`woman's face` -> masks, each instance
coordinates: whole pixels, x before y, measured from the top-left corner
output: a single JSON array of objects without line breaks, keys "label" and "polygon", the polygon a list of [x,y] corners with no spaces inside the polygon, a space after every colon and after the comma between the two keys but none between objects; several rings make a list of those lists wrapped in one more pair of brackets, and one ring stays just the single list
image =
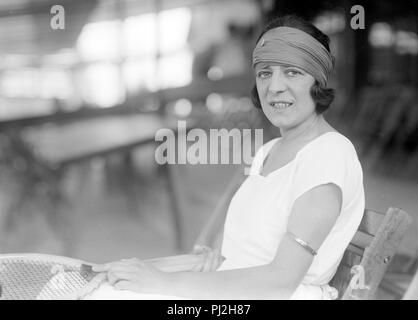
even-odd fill
[{"label": "woman's face", "polygon": [[310,90],[315,81],[311,75],[304,71],[296,67],[260,62],[255,67],[256,85],[263,112],[272,124],[282,129],[290,129],[301,124],[316,115],[315,110],[315,104],[311,97]]}]

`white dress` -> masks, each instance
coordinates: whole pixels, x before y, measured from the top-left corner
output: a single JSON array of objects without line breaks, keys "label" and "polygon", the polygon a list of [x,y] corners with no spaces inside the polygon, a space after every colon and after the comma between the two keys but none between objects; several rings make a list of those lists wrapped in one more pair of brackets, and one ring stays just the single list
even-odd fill
[{"label": "white dress", "polygon": [[[271,148],[279,138],[273,139],[261,147],[256,154],[249,176],[234,195],[229,206],[225,223],[222,252],[226,259],[218,270],[225,270],[269,264],[274,258],[278,247],[287,229],[287,223],[294,201],[304,193],[321,184],[334,183],[342,189],[342,209],[336,223],[318,251],[304,279],[293,295],[291,299],[335,299],[339,293],[328,285],[336,271],[345,250],[355,233],[362,218],[365,205],[362,170],[354,146],[347,138],[336,132],[328,132],[311,141],[300,150],[292,161],[264,177],[260,173],[262,165]],[[106,283],[91,295],[89,299],[181,299],[181,297],[139,294],[128,291],[116,291]]]},{"label": "white dress", "polygon": [[291,299],[335,299],[339,293],[328,285],[336,271],[345,250],[355,233],[361,221],[365,206],[362,169],[353,145],[346,137],[336,132],[328,132],[311,141],[300,150],[292,161],[264,177],[260,173],[264,160],[272,147],[279,138],[274,139],[265,144],[256,154],[249,176],[240,187],[232,199],[228,211],[225,226],[222,249],[222,253],[226,258],[219,270],[224,270],[269,264],[274,258],[278,247],[287,229],[287,222],[295,200],[304,193],[321,184],[334,183],[342,189],[342,209],[333,228],[321,246],[301,284],[293,295]]}]

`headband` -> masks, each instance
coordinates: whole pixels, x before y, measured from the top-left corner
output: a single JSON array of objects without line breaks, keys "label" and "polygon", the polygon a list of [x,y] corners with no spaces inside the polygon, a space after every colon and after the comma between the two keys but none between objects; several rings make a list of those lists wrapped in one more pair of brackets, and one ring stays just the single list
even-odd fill
[{"label": "headband", "polygon": [[333,68],[333,59],[329,51],[318,41],[307,33],[296,28],[284,27],[277,27],[266,32],[257,44],[253,52],[253,68],[259,62],[271,62],[289,65],[297,67],[312,75],[322,86],[326,86],[328,80]]}]

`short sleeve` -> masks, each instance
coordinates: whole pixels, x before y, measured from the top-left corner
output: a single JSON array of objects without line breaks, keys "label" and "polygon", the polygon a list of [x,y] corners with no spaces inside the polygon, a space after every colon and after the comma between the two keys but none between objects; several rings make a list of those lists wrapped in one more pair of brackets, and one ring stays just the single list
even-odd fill
[{"label": "short sleeve", "polygon": [[347,180],[349,173],[353,170],[352,165],[353,154],[351,146],[344,139],[324,139],[321,143],[311,144],[304,152],[299,155],[293,178],[291,192],[293,202],[294,201],[308,191],[320,185],[332,183],[340,187],[344,199],[347,195]]}]

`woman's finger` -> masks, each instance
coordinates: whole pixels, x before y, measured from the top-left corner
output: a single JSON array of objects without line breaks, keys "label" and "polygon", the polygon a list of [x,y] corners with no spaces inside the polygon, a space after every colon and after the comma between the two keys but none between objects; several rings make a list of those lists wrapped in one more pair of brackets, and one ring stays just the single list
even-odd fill
[{"label": "woman's finger", "polygon": [[209,264],[210,266],[209,258],[210,260],[210,252],[206,251],[205,252],[203,257],[203,261],[198,264],[192,268],[192,271],[199,272],[203,272],[207,271],[208,267]]},{"label": "woman's finger", "polygon": [[194,254],[200,254],[202,251],[202,249],[200,245],[195,245],[193,248],[191,253]]},{"label": "woman's finger", "polygon": [[213,250],[211,253],[208,263],[208,264],[206,267],[206,271],[213,271],[217,270],[219,266],[220,266],[224,259],[222,255],[220,254],[219,250]]},{"label": "woman's finger", "polygon": [[108,280],[109,284],[113,285],[117,282],[121,280],[128,280],[132,278],[132,272],[120,272],[122,271],[116,272],[112,270],[108,272]]},{"label": "woman's finger", "polygon": [[209,252],[208,252],[204,263],[203,272],[206,272],[211,271],[212,263],[213,260],[215,256],[214,255],[213,251]]},{"label": "woman's finger", "polygon": [[212,250],[210,247],[202,245],[195,245],[193,249],[192,253],[196,254],[200,254],[208,252]]},{"label": "woman's finger", "polygon": [[203,267],[203,264],[201,263],[198,264],[192,267],[191,271],[194,272],[201,272]]},{"label": "woman's finger", "polygon": [[120,262],[125,263],[134,263],[140,260],[136,258],[130,258],[128,259],[121,259]]},{"label": "woman's finger", "polygon": [[120,261],[115,261],[117,262],[113,262],[100,265],[96,265],[92,267],[92,270],[96,272],[102,272],[109,271],[109,270],[125,266],[129,265],[125,263]]},{"label": "woman's finger", "polygon": [[225,258],[221,255],[219,255],[217,259],[216,265],[214,269],[215,270],[217,270],[222,264],[225,260]]},{"label": "woman's finger", "polygon": [[191,268],[193,269],[189,270],[192,272],[201,272],[201,265],[197,265]]},{"label": "woman's finger", "polygon": [[213,260],[212,261],[211,270],[214,271],[219,267],[220,263],[220,256],[219,254],[215,254],[215,256]]},{"label": "woman's finger", "polygon": [[99,265],[96,265],[92,266],[92,271],[99,272],[105,272],[109,270],[110,269],[110,265],[108,264],[103,264]]},{"label": "woman's finger", "polygon": [[133,285],[132,282],[125,280],[119,280],[121,281],[117,281],[114,285],[114,288],[118,290],[132,290]]},{"label": "woman's finger", "polygon": [[144,265],[144,262],[136,258],[132,258],[128,259],[123,259],[121,260],[108,263],[99,265],[92,266],[92,270],[96,272],[103,272],[112,269],[125,266],[139,266],[139,267]]},{"label": "woman's finger", "polygon": [[220,255],[220,263],[222,264],[226,259],[223,255]]},{"label": "woman's finger", "polygon": [[108,270],[108,271],[119,272],[139,272],[144,269],[141,267],[143,266],[132,265],[126,264],[128,265],[119,265],[111,266]]}]

